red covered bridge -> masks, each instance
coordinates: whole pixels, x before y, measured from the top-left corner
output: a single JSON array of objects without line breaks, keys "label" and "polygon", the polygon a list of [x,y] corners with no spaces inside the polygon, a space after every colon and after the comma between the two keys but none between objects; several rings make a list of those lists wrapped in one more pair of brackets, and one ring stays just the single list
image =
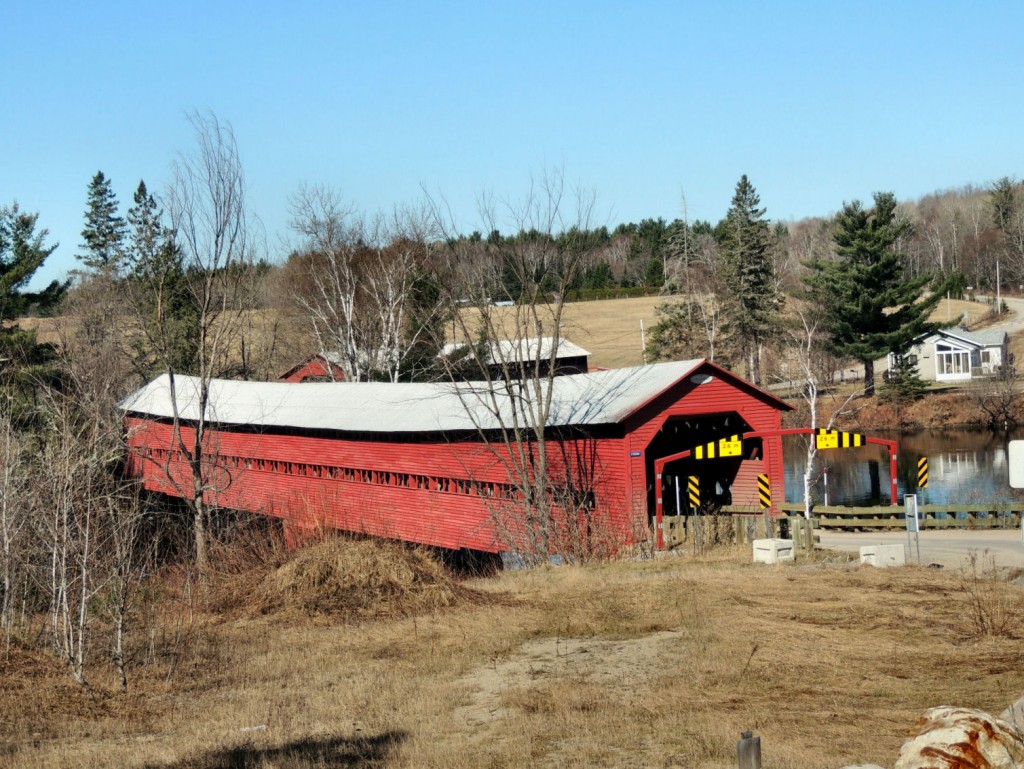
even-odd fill
[{"label": "red covered bridge", "polygon": [[[211,382],[204,470],[209,503],[279,517],[291,530],[323,526],[437,546],[495,552],[509,548],[506,515],[528,517],[528,509],[513,469],[515,448],[502,441],[511,418],[505,403],[529,397],[529,383],[441,384],[244,382],[219,380]],[[693,360],[555,377],[546,432],[551,492],[561,492],[592,527],[625,542],[649,535],[654,513],[654,460],[737,433],[777,430],[788,404],[706,360]],[[130,449],[129,470],[151,490],[177,495],[189,476],[174,430],[181,429],[187,446],[198,416],[197,379],[176,376],[177,429],[168,377],[162,376],[123,401]],[[775,499],[784,499],[781,437],[765,437],[762,442],[744,442],[746,455],[698,462],[690,458],[671,463],[665,469],[666,480],[698,474],[703,499],[757,505],[757,474],[769,474]]]}]

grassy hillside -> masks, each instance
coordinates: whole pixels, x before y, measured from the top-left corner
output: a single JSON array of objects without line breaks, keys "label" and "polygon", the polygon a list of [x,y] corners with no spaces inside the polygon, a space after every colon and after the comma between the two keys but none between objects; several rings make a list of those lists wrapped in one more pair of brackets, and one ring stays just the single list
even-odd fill
[{"label": "grassy hillside", "polygon": [[[638,365],[644,363],[641,336],[641,321],[648,334],[657,321],[656,306],[666,301],[675,301],[674,297],[651,296],[570,303],[565,306],[563,334],[592,353],[590,363],[593,367],[613,368]],[[315,350],[314,341],[300,318],[282,314],[277,330],[280,337],[277,346],[277,361],[272,369],[283,371]],[[956,300],[941,303],[933,315],[933,320],[944,321],[967,314],[974,323],[980,320],[988,313],[989,306],[981,303]],[[57,320],[48,318],[27,318],[19,322],[24,326],[37,329],[41,341],[58,341]],[[275,315],[274,311],[260,311],[260,322],[269,326],[268,316]]]},{"label": "grassy hillside", "polygon": [[[591,365],[610,368],[643,364],[640,324],[642,320],[648,334],[657,321],[656,306],[667,301],[675,301],[675,297],[641,297],[567,304],[565,312],[566,324],[564,331],[567,337],[592,352]],[[933,320],[941,322],[967,315],[973,323],[980,321],[990,309],[987,304],[957,300],[947,302],[943,300],[932,315]]]}]

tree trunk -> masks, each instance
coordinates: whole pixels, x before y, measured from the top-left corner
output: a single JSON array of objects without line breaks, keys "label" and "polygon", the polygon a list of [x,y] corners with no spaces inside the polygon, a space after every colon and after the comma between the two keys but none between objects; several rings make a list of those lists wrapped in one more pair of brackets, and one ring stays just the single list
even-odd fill
[{"label": "tree trunk", "polygon": [[804,493],[804,517],[809,520],[812,518],[812,493],[813,475],[816,464],[817,452],[813,434],[808,439],[805,470],[803,479]]},{"label": "tree trunk", "polygon": [[209,570],[209,562],[208,558],[205,503],[202,498],[201,490],[198,496],[194,501],[193,508],[194,515],[193,526],[196,552],[195,556],[200,596],[205,600],[208,592]]},{"label": "tree trunk", "polygon": [[118,604],[115,610],[114,623],[114,639],[113,660],[119,675],[122,691],[127,691],[128,685],[125,662],[124,643],[126,611],[125,591],[127,586],[122,584],[121,592],[118,596]]},{"label": "tree trunk", "polygon": [[862,362],[864,366],[864,394],[869,397],[875,394],[874,362],[869,360]]}]

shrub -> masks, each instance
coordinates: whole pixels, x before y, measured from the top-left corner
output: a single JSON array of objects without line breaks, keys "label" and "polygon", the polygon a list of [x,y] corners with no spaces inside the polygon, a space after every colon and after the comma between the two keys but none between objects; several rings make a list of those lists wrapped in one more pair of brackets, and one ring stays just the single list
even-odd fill
[{"label": "shrub", "polygon": [[1024,601],[1016,592],[1009,590],[1006,582],[1000,575],[993,557],[986,551],[980,555],[972,549],[960,574],[960,587],[963,594],[964,613],[962,617],[961,628],[965,635],[973,638],[992,637],[1015,638],[1024,616]]}]

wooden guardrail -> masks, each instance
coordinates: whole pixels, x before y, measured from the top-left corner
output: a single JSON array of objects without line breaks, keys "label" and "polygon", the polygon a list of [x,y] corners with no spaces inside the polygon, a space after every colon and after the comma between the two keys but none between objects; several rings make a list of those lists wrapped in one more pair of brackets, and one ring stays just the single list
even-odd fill
[{"label": "wooden guardrail", "polygon": [[[722,506],[719,516],[706,515],[699,519],[703,536],[694,528],[698,521],[692,516],[666,516],[664,520],[665,542],[670,549],[688,543],[709,542],[725,535],[738,544],[748,544],[757,539],[783,536],[793,539],[798,551],[812,551],[817,539],[814,530],[906,530],[905,512],[903,506],[883,506],[861,507],[816,505],[813,509],[811,521],[804,520],[804,503],[784,503],[779,506],[783,514],[768,514],[758,506],[732,505]],[[921,530],[1020,528],[1024,503],[990,503],[965,505],[918,505]]]},{"label": "wooden guardrail", "polygon": [[[1018,528],[1021,524],[1021,516],[1024,512],[1024,502],[1011,503],[947,504],[918,505],[921,529],[978,528]],[[906,529],[905,511],[902,506],[878,506],[862,507],[815,505],[812,511],[812,518],[815,528],[826,529]],[[729,505],[723,506],[720,512],[746,519],[765,514],[758,506]],[[777,506],[790,518],[803,517],[804,503],[787,503]]]},{"label": "wooden guardrail", "polygon": [[[940,504],[918,506],[921,530],[959,528],[975,529],[988,528],[1018,528],[1024,508],[1024,503],[982,503],[962,505]],[[905,509],[901,506],[884,506],[860,507],[815,505],[811,516],[819,529],[906,529]],[[803,514],[803,503],[785,503],[780,507],[788,514]]]},{"label": "wooden guardrail", "polygon": [[755,539],[783,537],[793,540],[797,552],[809,552],[813,551],[817,538],[814,531],[817,527],[816,520],[806,521],[802,515],[791,515],[783,516],[768,514],[758,506],[728,505],[720,510],[731,517],[733,522],[733,541],[740,545],[751,544]]}]

